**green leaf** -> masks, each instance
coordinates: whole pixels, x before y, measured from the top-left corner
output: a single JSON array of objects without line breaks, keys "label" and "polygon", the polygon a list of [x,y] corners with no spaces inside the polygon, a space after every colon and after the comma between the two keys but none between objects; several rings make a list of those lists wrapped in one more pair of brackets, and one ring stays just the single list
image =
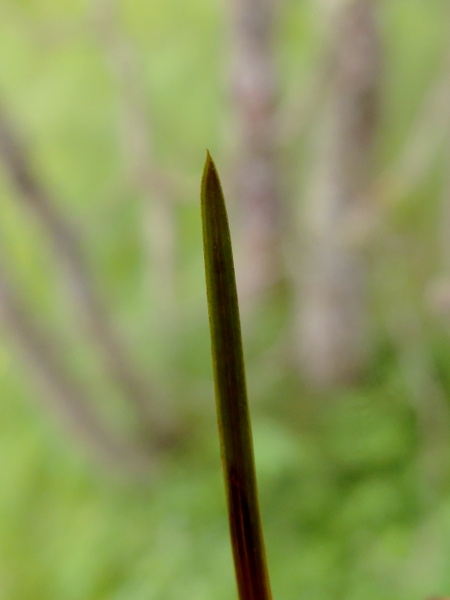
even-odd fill
[{"label": "green leaf", "polygon": [[245,371],[242,346],[239,312],[230,234],[225,204],[220,181],[214,164],[208,152],[202,180],[201,199],[204,254],[216,401],[230,530],[235,568],[240,600],[270,600],[271,596],[258,501],[250,418],[247,399]]}]

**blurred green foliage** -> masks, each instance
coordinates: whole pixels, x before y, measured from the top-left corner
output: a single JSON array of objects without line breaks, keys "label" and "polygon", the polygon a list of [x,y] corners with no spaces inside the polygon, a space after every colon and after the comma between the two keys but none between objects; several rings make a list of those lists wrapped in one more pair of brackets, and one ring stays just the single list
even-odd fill
[{"label": "blurred green foliage", "polygon": [[[9,600],[223,600],[235,597],[215,424],[200,233],[199,182],[206,145],[220,163],[234,151],[228,128],[230,114],[227,87],[227,6],[200,0],[122,3],[121,22],[139,52],[158,164],[181,182],[176,213],[177,251],[177,313],[163,326],[148,300],[139,197],[124,188],[124,163],[117,134],[117,93],[95,31],[92,7],[81,1],[3,0],[0,24],[0,90],[28,138],[35,163],[82,228],[99,284],[106,292],[118,323],[134,346],[136,361],[149,366],[193,431],[184,453],[169,458],[156,484],[131,484],[103,475],[34,400],[38,392],[27,380],[7,341],[0,343],[0,595]],[[382,266],[375,269],[373,314],[378,352],[371,376],[360,388],[319,397],[303,388],[277,345],[288,329],[289,298],[282,295],[244,318],[244,342],[247,352],[258,473],[274,597],[286,600],[422,600],[429,594],[450,592],[450,492],[446,457],[450,447],[426,421],[429,373],[450,393],[449,338],[441,328],[427,321],[425,331],[406,342],[407,350],[400,359],[384,320],[387,305],[395,322],[420,301],[425,283],[436,267],[435,242],[439,174],[437,169],[393,211],[389,225],[401,240],[403,252],[392,256],[386,247]],[[385,52],[383,121],[379,141],[379,165],[389,166],[398,152],[437,69],[447,33],[445,1],[397,0],[383,3],[381,11]],[[69,343],[67,361],[79,375],[96,384],[107,407],[113,393],[96,369],[94,351],[85,345],[73,322],[51,259],[52,251],[37,225],[17,205],[5,179],[0,180],[1,235],[17,277],[39,318]],[[313,2],[286,2],[279,25],[279,58],[282,92],[316,66],[322,42]],[[305,141],[300,138],[290,150],[288,164],[295,165],[293,185],[306,174]]]}]

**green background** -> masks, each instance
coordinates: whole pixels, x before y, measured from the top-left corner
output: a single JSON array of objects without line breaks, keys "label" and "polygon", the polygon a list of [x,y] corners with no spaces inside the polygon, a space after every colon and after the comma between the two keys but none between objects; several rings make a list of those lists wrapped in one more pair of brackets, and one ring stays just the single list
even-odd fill
[{"label": "green background", "polygon": [[[2,1],[0,24],[0,88],[3,100],[26,136],[36,167],[55,192],[61,207],[79,224],[98,285],[108,300],[117,325],[131,344],[136,362],[149,371],[185,425],[187,441],[182,451],[169,453],[157,476],[148,483],[131,482],[104,472],[39,403],[39,394],[6,338],[0,338],[0,596],[9,600],[223,600],[236,597],[227,526],[215,419],[201,241],[199,190],[206,146],[224,173],[231,164],[235,143],[229,127],[231,111],[227,80],[229,38],[227,5],[199,0],[121,3],[120,24],[139,56],[156,164],[177,181],[174,213],[176,237],[176,305],[168,320],[151,300],[159,286],[147,269],[142,243],[142,202],[124,183],[124,160],[118,137],[118,101],[115,83],[96,33],[93,5],[76,0]],[[448,400],[450,392],[450,340],[447,329],[423,312],[425,284],[439,271],[438,247],[439,208],[448,152],[440,150],[424,180],[389,211],[386,226],[395,242],[387,246],[376,242],[373,252],[372,309],[376,354],[368,379],[359,387],[319,395],[304,387],[287,357],[293,298],[282,289],[244,315],[243,325],[261,502],[274,598],[286,600],[423,600],[432,593],[450,593],[450,491],[448,473]],[[380,23],[383,40],[383,108],[377,148],[377,169],[386,173],[401,150],[427,91],[439,71],[448,32],[446,1],[389,0],[380,3]],[[97,369],[95,353],[77,329],[52,259],[52,249],[37,223],[19,205],[3,174],[0,181],[0,232],[10,265],[38,319],[66,343],[65,360],[72,370],[96,388],[100,404],[114,423],[128,418],[113,388]],[[313,1],[284,1],[276,29],[281,104],[317,67],[324,39]],[[282,167],[291,205],[303,202],[310,136],[308,132],[284,150]],[[396,348],[386,321],[398,322],[412,313],[420,328]],[[434,419],[435,394],[444,396],[444,422]]]}]

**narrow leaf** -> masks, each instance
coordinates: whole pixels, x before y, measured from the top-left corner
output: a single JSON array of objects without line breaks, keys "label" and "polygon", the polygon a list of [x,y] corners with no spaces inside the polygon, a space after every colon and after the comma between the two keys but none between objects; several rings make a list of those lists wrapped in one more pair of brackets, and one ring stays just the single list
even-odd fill
[{"label": "narrow leaf", "polygon": [[231,539],[239,596],[240,600],[271,600],[271,596],[257,494],[253,447],[247,396],[239,313],[230,234],[225,204],[220,181],[214,164],[208,152],[203,175],[201,197],[204,254],[216,401]]}]

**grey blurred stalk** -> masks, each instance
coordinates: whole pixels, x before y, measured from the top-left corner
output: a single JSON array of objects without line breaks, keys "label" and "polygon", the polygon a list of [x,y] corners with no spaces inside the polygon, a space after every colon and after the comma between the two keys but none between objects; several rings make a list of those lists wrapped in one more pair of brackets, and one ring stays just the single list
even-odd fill
[{"label": "grey blurred stalk", "polygon": [[118,103],[118,133],[124,160],[127,184],[138,197],[141,203],[142,219],[142,245],[147,267],[144,271],[144,287],[151,288],[153,310],[165,323],[175,315],[175,251],[176,241],[174,210],[174,189],[175,183],[156,162],[155,151],[152,134],[154,129],[149,108],[149,100],[144,83],[144,68],[138,51],[129,35],[125,31],[120,19],[120,3],[116,0],[91,0],[94,19],[95,31],[114,81]]},{"label": "grey blurred stalk", "polygon": [[[164,414],[155,402],[155,393],[144,375],[135,365],[124,342],[118,334],[109,315],[109,308],[101,297],[94,278],[80,237],[67,214],[60,207],[60,203],[33,168],[31,160],[4,107],[0,104],[0,159],[15,191],[14,198],[22,203],[38,221],[55,250],[54,257],[75,309],[75,314],[88,337],[96,347],[105,371],[110,379],[122,393],[132,410],[135,417],[137,435],[143,445],[151,451],[164,449],[175,441],[177,429],[173,421]],[[73,392],[77,384],[70,382],[49,352],[45,351],[37,360],[47,374],[52,373],[55,381],[65,381],[55,396],[68,405],[79,404],[70,408],[74,415],[83,411],[83,394]],[[17,303],[23,303],[23,299],[13,294],[5,295],[8,288],[7,281],[3,275],[3,307],[8,308],[6,318],[15,330],[27,355],[33,354],[32,341],[36,334],[21,335],[20,331],[21,325],[14,315],[23,315],[22,324],[28,321],[26,304],[21,309]],[[87,413],[83,420],[87,425],[89,418]],[[27,338],[31,346],[26,350]],[[31,332],[31,326],[26,328]]]},{"label": "grey blurred stalk", "polygon": [[247,298],[257,297],[280,279],[282,273],[280,252],[281,214],[278,155],[279,133],[279,123],[277,105],[277,72],[275,62],[275,20],[278,3],[273,0],[233,0],[227,4],[230,15],[231,92],[237,150],[234,165],[234,182],[235,194],[241,214],[243,236],[241,243],[243,254],[240,261],[242,267],[237,274],[242,295]]},{"label": "grey blurred stalk", "polygon": [[330,19],[332,60],[328,101],[321,119],[317,164],[307,209],[306,258],[302,263],[305,274],[301,276],[298,303],[298,355],[304,375],[315,386],[324,387],[353,382],[363,373],[370,352],[367,298],[368,286],[368,272],[365,256],[365,224],[371,203],[370,190],[372,174],[372,157],[377,124],[380,75],[380,45],[376,14],[376,2],[369,0],[340,0],[333,9],[334,13]]},{"label": "grey blurred stalk", "polygon": [[113,472],[126,471],[131,475],[140,477],[153,471],[152,459],[148,452],[131,440],[127,440],[111,431],[95,408],[95,398],[91,391],[77,381],[67,369],[63,359],[64,351],[51,337],[38,326],[14,285],[2,258],[0,258],[0,318],[5,332],[16,349],[32,381],[30,388],[34,400],[38,401],[49,413],[56,416],[73,438],[87,448],[92,456]]}]

